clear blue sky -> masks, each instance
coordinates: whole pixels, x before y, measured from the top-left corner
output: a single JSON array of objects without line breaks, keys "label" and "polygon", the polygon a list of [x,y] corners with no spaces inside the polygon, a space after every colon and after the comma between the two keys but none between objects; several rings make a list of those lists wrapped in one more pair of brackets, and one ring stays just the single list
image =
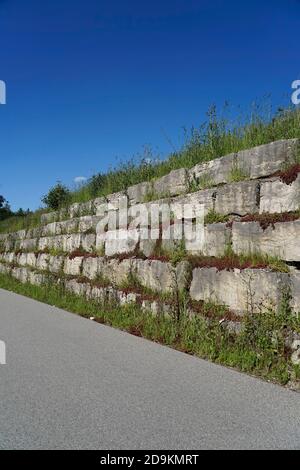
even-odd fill
[{"label": "clear blue sky", "polygon": [[221,104],[226,100],[246,107],[254,99],[271,92],[276,105],[290,93],[291,82],[300,77],[299,53],[300,0],[231,1],[195,0],[50,0],[0,0],[0,42],[1,46],[0,77],[7,85],[7,104],[0,106],[0,128],[1,162],[0,192],[10,201],[14,210],[19,207],[35,209],[40,205],[40,198],[58,179],[71,186],[76,176],[88,176],[99,171],[104,171],[120,157],[125,159],[141,151],[144,144],[150,144],[164,156],[172,150],[167,137],[179,146],[181,127],[197,125],[205,119],[205,112],[211,103]]}]

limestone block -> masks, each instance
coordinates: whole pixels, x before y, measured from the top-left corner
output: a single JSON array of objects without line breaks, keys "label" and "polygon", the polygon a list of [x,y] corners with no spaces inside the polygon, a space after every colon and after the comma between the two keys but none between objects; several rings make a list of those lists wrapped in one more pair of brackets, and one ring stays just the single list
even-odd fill
[{"label": "limestone block", "polygon": [[38,241],[38,250],[42,251],[48,248],[50,243],[50,237],[41,237]]},{"label": "limestone block", "polygon": [[167,263],[156,260],[144,260],[136,259],[136,275],[138,280],[143,286],[152,290],[156,292],[172,292],[176,285],[176,279],[174,271],[171,263]]},{"label": "limestone block", "polygon": [[91,199],[90,201],[83,203],[76,203],[72,204],[69,208],[69,214],[70,218],[73,218],[87,215],[93,213],[93,202]]},{"label": "limestone block", "polygon": [[225,270],[219,271],[215,268],[194,268],[190,291],[190,295],[193,300],[201,301],[212,301],[218,304],[226,305],[230,309],[238,314],[242,314],[246,312],[258,312],[268,308],[273,308],[277,310],[281,300],[284,290],[290,285],[289,274],[274,272],[262,269],[250,269],[229,271]]},{"label": "limestone block", "polygon": [[57,222],[53,222],[46,225],[41,228],[41,236],[43,236],[43,237],[56,235],[56,230]]},{"label": "limestone block", "polygon": [[33,285],[37,285],[40,286],[47,283],[48,279],[48,276],[42,273],[39,273],[35,271],[29,271],[28,276],[28,282]]},{"label": "limestone block", "polygon": [[134,205],[136,204],[143,203],[147,194],[151,193],[152,188],[152,184],[149,182],[143,182],[138,184],[131,186],[127,189],[127,193],[130,205]]},{"label": "limestone block", "polygon": [[162,195],[174,196],[187,192],[189,185],[188,181],[188,177],[186,169],[182,168],[180,169],[171,171],[170,173],[158,179],[153,181],[153,190],[155,194]]},{"label": "limestone block", "polygon": [[268,144],[262,145],[246,150],[241,151],[237,153],[237,166],[252,179],[268,176],[273,174],[283,168],[284,164],[289,163],[293,163],[295,160],[297,149],[299,143],[299,139],[292,139],[288,140],[279,140]]},{"label": "limestone block", "polygon": [[187,240],[185,242],[185,246],[187,251],[191,254],[201,254],[205,256],[213,256],[218,257],[223,256],[226,250],[230,243],[231,237],[231,230],[229,226],[225,223],[216,223],[212,224],[209,224],[204,227],[204,232],[203,239],[199,238],[200,243],[198,249],[195,249],[195,245]]},{"label": "limestone block", "polygon": [[47,271],[48,269],[50,257],[50,255],[48,254],[43,253],[38,255],[36,261],[36,269],[40,270],[41,271]]},{"label": "limestone block", "polygon": [[11,275],[16,279],[22,283],[24,283],[28,282],[28,275],[29,271],[27,268],[23,267],[16,267],[11,270]]},{"label": "limestone block", "polygon": [[74,218],[72,219],[66,220],[58,222],[56,225],[56,235],[72,234],[76,232],[78,232],[79,219],[78,218]]},{"label": "limestone block", "polygon": [[28,230],[27,230],[26,234],[26,238],[40,238],[42,233],[43,226],[39,227],[35,227]]},{"label": "limestone block", "polygon": [[233,249],[237,254],[254,253],[260,253],[272,256],[274,256],[286,261],[300,261],[300,246],[299,242],[300,238],[300,219],[292,222],[275,223],[274,226],[270,225],[264,230],[263,230],[258,222],[234,222],[232,229],[232,245]]},{"label": "limestone block", "polygon": [[192,213],[192,217],[194,217],[198,214],[200,210],[199,206],[203,207],[203,214],[206,215],[210,211],[214,209],[214,201],[215,197],[216,189],[205,189],[192,193],[172,199],[170,206],[171,211],[176,219],[181,219],[182,217],[190,212]]},{"label": "limestone block", "polygon": [[296,272],[290,275],[291,281],[291,298],[292,298],[291,302],[291,306],[295,313],[300,314],[300,272]]},{"label": "limestone block", "polygon": [[81,257],[78,257],[70,259],[71,258],[66,257],[64,263],[64,267],[63,269],[65,274],[68,275],[77,276],[81,275],[82,269],[83,259],[85,258]]},{"label": "limestone block", "polygon": [[99,274],[100,268],[100,264],[101,258],[95,257],[87,257],[83,259],[82,268],[82,275],[87,278],[93,280],[95,280]]},{"label": "limestone block", "polygon": [[[99,197],[93,200],[93,215],[101,215],[99,216],[104,215],[104,211],[103,213],[101,212],[103,208],[104,208],[106,204],[107,206],[107,202],[105,197]],[[98,214],[97,214],[98,210],[98,208],[100,213]]]},{"label": "limestone block", "polygon": [[[105,241],[105,256],[112,256],[125,253],[132,253],[137,247],[139,240],[139,230],[135,229],[129,230],[120,229],[122,230],[110,231],[106,232]],[[97,247],[99,242],[99,236],[97,239]]]},{"label": "limestone block", "polygon": [[10,275],[11,273],[12,268],[8,265],[1,263],[0,264],[0,273],[6,275]]},{"label": "limestone block", "polygon": [[124,292],[120,291],[117,291],[118,302],[121,306],[124,305],[131,303],[136,303],[138,298],[140,297],[140,295],[133,292],[129,293]]},{"label": "limestone block", "polygon": [[258,212],[259,183],[255,181],[243,181],[234,183],[218,188],[216,193],[215,210],[218,213],[222,215],[228,215],[232,214],[241,216],[252,213]]},{"label": "limestone block", "polygon": [[3,259],[6,263],[13,264],[17,262],[17,255],[13,252],[8,252],[3,254]]},{"label": "limestone block", "polygon": [[25,266],[27,265],[27,253],[21,253],[17,255],[17,264],[24,267]]},{"label": "limestone block", "polygon": [[205,185],[209,184],[211,186],[229,182],[232,170],[236,163],[236,154],[232,153],[223,157],[206,162],[198,164],[189,171],[189,177],[192,182],[194,181],[200,185]]},{"label": "limestone block", "polygon": [[284,183],[277,178],[272,180],[261,183],[260,196],[260,207],[259,212],[262,213],[266,212],[271,213],[277,213],[295,211],[300,208],[300,173],[296,180],[292,184],[288,185]]},{"label": "limestone block", "polygon": [[65,288],[70,292],[78,296],[89,297],[90,297],[91,288],[90,284],[86,283],[81,283],[76,280],[77,279],[74,279],[70,280],[66,280],[65,283]]},{"label": "limestone block", "polygon": [[144,256],[148,258],[149,257],[155,252],[155,248],[157,243],[157,240],[153,240],[149,238],[150,239],[144,240],[140,240],[139,250]]},{"label": "limestone block", "polygon": [[82,234],[81,237],[81,246],[84,251],[91,252],[95,251],[96,247],[96,234]]},{"label": "limestone block", "polygon": [[26,261],[27,265],[33,268],[37,267],[36,266],[37,258],[35,254],[36,253],[27,253],[27,257]]},{"label": "limestone block", "polygon": [[64,252],[69,253],[74,251],[80,248],[81,247],[82,237],[81,239],[81,234],[71,234],[69,235],[63,235],[60,240],[60,244],[59,248]]},{"label": "limestone block", "polygon": [[[107,201],[107,209],[108,211],[119,210],[120,207],[124,207],[125,204],[126,206],[127,200],[127,195],[125,191],[119,191],[121,192],[114,193],[106,197]],[[99,209],[96,214],[97,215],[99,215]]]},{"label": "limestone block", "polygon": [[79,219],[78,230],[78,232],[83,233],[87,232],[88,231],[96,231],[97,224],[98,224],[101,219],[101,217],[97,216],[84,216]]},{"label": "limestone block", "polygon": [[22,240],[26,238],[26,230],[20,230],[18,231],[13,234],[12,234],[14,239],[17,240]]},{"label": "limestone block", "polygon": [[20,245],[20,249],[27,251],[35,251],[38,245],[38,239],[34,238],[32,239],[27,239],[21,240]]},{"label": "limestone block", "polygon": [[62,272],[64,266],[65,258],[64,256],[51,256],[50,255],[48,268],[51,273],[54,273],[57,274]]}]

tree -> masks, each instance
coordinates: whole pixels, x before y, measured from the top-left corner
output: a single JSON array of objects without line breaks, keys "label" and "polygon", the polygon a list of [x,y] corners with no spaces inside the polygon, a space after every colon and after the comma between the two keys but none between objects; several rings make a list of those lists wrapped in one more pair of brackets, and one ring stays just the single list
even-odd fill
[{"label": "tree", "polygon": [[11,212],[9,204],[7,200],[1,195],[0,196],[0,220],[4,220],[11,216],[12,216],[12,212]]},{"label": "tree", "polygon": [[57,182],[57,183],[54,187],[50,189],[47,195],[43,196],[42,201],[47,207],[53,210],[57,210],[58,209],[64,204],[67,202],[70,194],[70,192],[68,188],[60,183],[61,182]]}]

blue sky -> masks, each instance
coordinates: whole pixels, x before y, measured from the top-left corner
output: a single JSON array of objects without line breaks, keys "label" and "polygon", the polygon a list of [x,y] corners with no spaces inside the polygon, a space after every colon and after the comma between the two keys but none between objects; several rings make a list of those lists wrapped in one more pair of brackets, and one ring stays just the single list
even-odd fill
[{"label": "blue sky", "polygon": [[7,104],[0,106],[1,175],[0,191],[10,202],[14,210],[19,207],[35,209],[40,205],[40,198],[58,179],[71,186],[77,176],[89,176],[116,163],[116,158],[126,159],[142,151],[144,145],[151,144],[161,155],[165,155],[182,142],[181,128],[200,124],[205,118],[205,113],[210,104],[215,103],[220,106],[226,100],[246,108],[255,99],[271,92],[275,106],[291,93],[291,82],[300,77],[299,50],[300,0],[231,1],[227,0],[159,0],[144,1],[130,0],[52,0],[47,2],[38,0],[0,0],[0,79],[7,83]]}]

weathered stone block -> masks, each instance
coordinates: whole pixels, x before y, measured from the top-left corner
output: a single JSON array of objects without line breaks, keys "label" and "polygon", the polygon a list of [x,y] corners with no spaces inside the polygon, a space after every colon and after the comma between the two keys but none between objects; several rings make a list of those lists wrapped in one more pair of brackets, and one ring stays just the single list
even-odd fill
[{"label": "weathered stone block", "polygon": [[195,268],[193,271],[193,277],[190,289],[190,295],[192,299],[200,301],[212,301],[218,304],[226,305],[230,309],[235,312],[241,314],[248,312],[257,312],[269,308],[273,308],[277,310],[284,292],[290,286],[289,274],[274,272],[262,269],[250,269],[229,271],[225,270],[219,271],[215,268]]},{"label": "weathered stone block", "polygon": [[89,201],[84,203],[76,203],[72,204],[69,208],[69,214],[70,218],[80,217],[83,216],[93,214],[93,210],[94,210],[93,204],[94,204],[92,200]]},{"label": "weathered stone block", "polygon": [[171,211],[176,219],[181,219],[184,213],[184,207],[189,204],[194,218],[199,211],[199,206],[203,206],[203,212],[206,216],[208,212],[214,209],[214,205],[215,195],[216,189],[205,189],[207,190],[202,190],[172,199],[170,207],[171,207]]},{"label": "weathered stone block", "polygon": [[92,252],[95,251],[96,247],[96,234],[82,234],[81,237],[81,245],[82,249],[88,252]]},{"label": "weathered stone block", "polygon": [[229,226],[225,223],[217,223],[213,224],[209,224],[204,227],[204,234],[203,239],[199,239],[202,243],[200,244],[199,249],[194,250],[194,245],[187,240],[185,242],[186,250],[192,254],[201,254],[205,256],[214,256],[219,257],[224,255],[226,248],[230,245],[231,237],[231,230]]},{"label": "weathered stone block", "polygon": [[[125,191],[121,191],[107,196],[107,210],[110,211],[117,210],[121,207],[122,207],[126,204],[128,199]],[[97,216],[99,212],[98,210],[97,214]]]},{"label": "weathered stone block", "polygon": [[300,314],[300,272],[297,272],[290,275],[291,281],[291,306],[294,311],[298,314]]},{"label": "weathered stone block", "polygon": [[26,238],[32,238],[30,239],[36,238],[40,238],[42,235],[42,231],[43,227],[42,226],[40,227],[35,227],[28,230],[26,234]]},{"label": "weathered stone block", "polygon": [[11,275],[16,279],[22,283],[24,283],[28,282],[28,275],[29,271],[27,268],[23,267],[16,267],[11,270]]},{"label": "weathered stone block", "polygon": [[130,187],[127,189],[127,193],[130,205],[134,205],[136,204],[143,203],[147,194],[151,193],[152,188],[152,184],[149,182],[143,182]]},{"label": "weathered stone block", "polygon": [[149,257],[155,252],[155,248],[157,243],[157,240],[153,240],[149,238],[150,239],[144,240],[140,240],[139,250],[144,256],[148,258]]},{"label": "weathered stone block", "polygon": [[25,239],[20,242],[20,249],[27,251],[35,251],[38,245],[38,239],[34,239],[36,238],[32,239]]},{"label": "weathered stone block", "polygon": [[166,195],[175,196],[186,192],[189,186],[188,181],[188,177],[186,169],[182,168],[183,169],[173,170],[168,174],[158,179],[153,182],[153,189],[156,194],[161,195]]},{"label": "weathered stone block", "polygon": [[47,271],[48,269],[49,264],[50,256],[49,254],[40,254],[37,256],[36,263],[36,268],[39,270],[43,271]]},{"label": "weathered stone block", "polygon": [[26,260],[26,264],[31,267],[34,268],[36,267],[37,258],[35,254],[36,253],[27,253]]},{"label": "weathered stone block", "polygon": [[[132,253],[137,247],[139,240],[139,231],[134,229],[132,230],[126,230],[120,229],[122,230],[110,231],[106,232],[105,241],[105,256],[112,256],[125,253]],[[99,236],[97,242],[99,244]]]},{"label": "weathered stone block", "polygon": [[57,223],[56,226],[56,235],[60,235],[71,234],[78,232],[79,219],[77,218],[72,218],[74,219],[65,220]]},{"label": "weathered stone block", "polygon": [[72,252],[80,248],[81,247],[82,237],[81,239],[81,234],[72,234],[68,235],[64,235],[59,239],[58,240],[59,242],[58,249],[62,249],[63,252]]},{"label": "weathered stone block", "polygon": [[262,213],[266,212],[273,213],[278,213],[294,211],[298,210],[300,207],[300,173],[296,180],[292,184],[288,185],[284,183],[278,179],[275,179],[261,183],[260,196],[260,207],[259,212]]},{"label": "weathered stone block", "polygon": [[9,275],[11,274],[11,270],[12,268],[8,265],[1,263],[0,264],[0,273],[5,275]]},{"label": "weathered stone block", "polygon": [[82,269],[83,259],[85,258],[81,257],[77,257],[72,259],[66,257],[64,263],[64,267],[63,269],[65,274],[68,275],[77,276],[81,275]]},{"label": "weathered stone block", "polygon": [[171,263],[167,263],[156,260],[144,260],[136,259],[136,275],[138,280],[143,286],[152,290],[156,292],[171,292],[175,289],[176,285],[176,278],[174,270]]},{"label": "weathered stone block", "polygon": [[103,212],[103,208],[108,205],[105,197],[99,197],[93,200],[93,215],[98,215],[103,216],[105,212]]},{"label": "weathered stone block", "polygon": [[297,150],[299,143],[299,139],[291,139],[289,140],[279,140],[268,144],[262,145],[246,150],[241,151],[237,153],[237,164],[240,169],[252,179],[268,176],[282,169],[284,164],[289,163],[293,163],[295,160]]},{"label": "weathered stone block", "polygon": [[236,163],[236,154],[232,153],[223,157],[206,162],[198,164],[189,171],[189,177],[192,182],[194,181],[200,185],[207,185],[214,186],[222,183],[226,183],[230,181],[230,176],[233,169]]},{"label": "weathered stone block", "polygon": [[62,272],[64,266],[65,258],[64,256],[50,256],[49,261],[48,268],[51,273],[53,273],[57,274]]},{"label": "weathered stone block", "polygon": [[57,234],[56,230],[57,224],[57,222],[53,222],[46,225],[41,228],[41,236],[43,237],[56,235]]},{"label": "weathered stone block", "polygon": [[91,288],[90,284],[86,283],[81,283],[74,279],[70,280],[66,280],[65,283],[65,289],[69,291],[76,295],[84,297],[90,297]]},{"label": "weathered stone block", "polygon": [[87,232],[88,231],[96,231],[97,224],[98,224],[101,219],[101,217],[97,216],[84,216],[79,219],[78,230],[78,232],[83,233]]},{"label": "weathered stone block", "polygon": [[21,266],[26,266],[27,264],[27,253],[21,253],[17,255],[17,264]]},{"label": "weathered stone block", "polygon": [[33,271],[29,271],[28,276],[28,282],[33,285],[37,285],[39,286],[47,283],[48,279],[48,277],[46,274],[40,273]]},{"label": "weathered stone block", "polygon": [[241,181],[243,182],[234,183],[218,188],[216,193],[215,208],[216,212],[222,215],[228,215],[232,214],[241,216],[252,213],[258,212],[259,183],[255,181]]},{"label": "weathered stone block", "polygon": [[258,222],[234,222],[232,229],[232,245],[233,249],[237,254],[254,253],[262,253],[267,255],[274,256],[286,261],[300,261],[300,247],[299,243],[300,237],[300,219],[292,222],[276,223],[263,230]]},{"label": "weathered stone block", "polygon": [[92,280],[96,279],[99,274],[100,268],[100,262],[101,258],[95,257],[88,257],[83,259],[82,268],[82,275],[87,278]]},{"label": "weathered stone block", "polygon": [[38,250],[42,251],[46,249],[47,248],[48,248],[50,241],[49,242],[50,238],[48,237],[41,237],[38,241]]}]

